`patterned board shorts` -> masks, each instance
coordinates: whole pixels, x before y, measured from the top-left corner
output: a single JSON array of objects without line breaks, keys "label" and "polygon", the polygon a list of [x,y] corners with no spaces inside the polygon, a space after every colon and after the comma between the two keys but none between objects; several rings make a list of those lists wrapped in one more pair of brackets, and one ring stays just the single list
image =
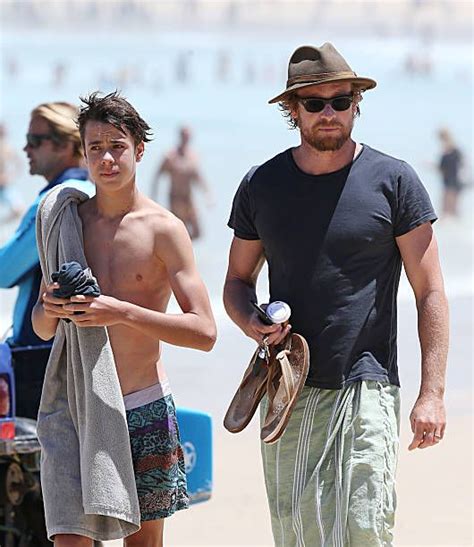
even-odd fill
[{"label": "patterned board shorts", "polygon": [[171,394],[145,405],[126,411],[136,483],[142,521],[154,520],[169,517],[176,511],[187,508],[189,504],[186,485],[185,464],[181,446],[174,402]]}]

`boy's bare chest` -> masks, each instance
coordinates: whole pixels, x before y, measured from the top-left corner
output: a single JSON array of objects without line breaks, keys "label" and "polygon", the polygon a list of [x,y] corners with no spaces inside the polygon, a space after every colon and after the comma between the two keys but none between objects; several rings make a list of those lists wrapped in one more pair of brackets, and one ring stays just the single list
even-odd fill
[{"label": "boy's bare chest", "polygon": [[118,297],[131,294],[151,291],[163,282],[163,277],[165,273],[163,265],[156,255],[153,234],[152,232],[131,226],[113,228],[95,225],[91,225],[83,229],[85,254],[88,264],[99,283],[102,293]]}]

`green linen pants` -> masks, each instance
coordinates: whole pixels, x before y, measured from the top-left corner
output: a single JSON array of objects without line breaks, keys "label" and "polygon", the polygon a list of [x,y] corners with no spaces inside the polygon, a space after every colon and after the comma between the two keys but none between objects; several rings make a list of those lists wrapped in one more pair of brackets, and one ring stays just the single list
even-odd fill
[{"label": "green linen pants", "polygon": [[[262,457],[274,539],[276,547],[356,547],[391,546],[396,502],[395,479],[398,449],[400,399],[398,387],[374,381],[353,382],[341,390],[328,390],[305,386],[283,435],[276,443],[269,445],[262,443]],[[261,406],[261,421],[265,417],[267,402],[266,397]]]}]

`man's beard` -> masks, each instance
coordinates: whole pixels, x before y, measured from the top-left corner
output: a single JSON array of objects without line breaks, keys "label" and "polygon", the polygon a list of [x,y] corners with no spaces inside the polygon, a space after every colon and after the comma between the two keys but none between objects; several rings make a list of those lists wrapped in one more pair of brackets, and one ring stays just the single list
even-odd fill
[{"label": "man's beard", "polygon": [[[303,139],[312,147],[319,151],[335,151],[340,149],[347,141],[350,138],[353,127],[353,120],[348,127],[341,124],[333,124],[335,123],[325,124],[321,123],[308,128],[300,128]],[[322,127],[336,127],[340,130],[332,134],[327,135],[317,130]]]}]

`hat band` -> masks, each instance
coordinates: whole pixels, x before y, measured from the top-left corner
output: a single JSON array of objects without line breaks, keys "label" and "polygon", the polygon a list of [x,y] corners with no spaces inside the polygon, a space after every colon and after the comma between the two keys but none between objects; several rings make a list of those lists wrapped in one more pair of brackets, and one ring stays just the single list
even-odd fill
[{"label": "hat band", "polygon": [[314,82],[325,81],[323,80],[338,78],[336,79],[351,78],[357,78],[357,73],[350,71],[343,71],[339,72],[335,72],[321,73],[297,76],[287,79],[287,88],[297,83]]}]

